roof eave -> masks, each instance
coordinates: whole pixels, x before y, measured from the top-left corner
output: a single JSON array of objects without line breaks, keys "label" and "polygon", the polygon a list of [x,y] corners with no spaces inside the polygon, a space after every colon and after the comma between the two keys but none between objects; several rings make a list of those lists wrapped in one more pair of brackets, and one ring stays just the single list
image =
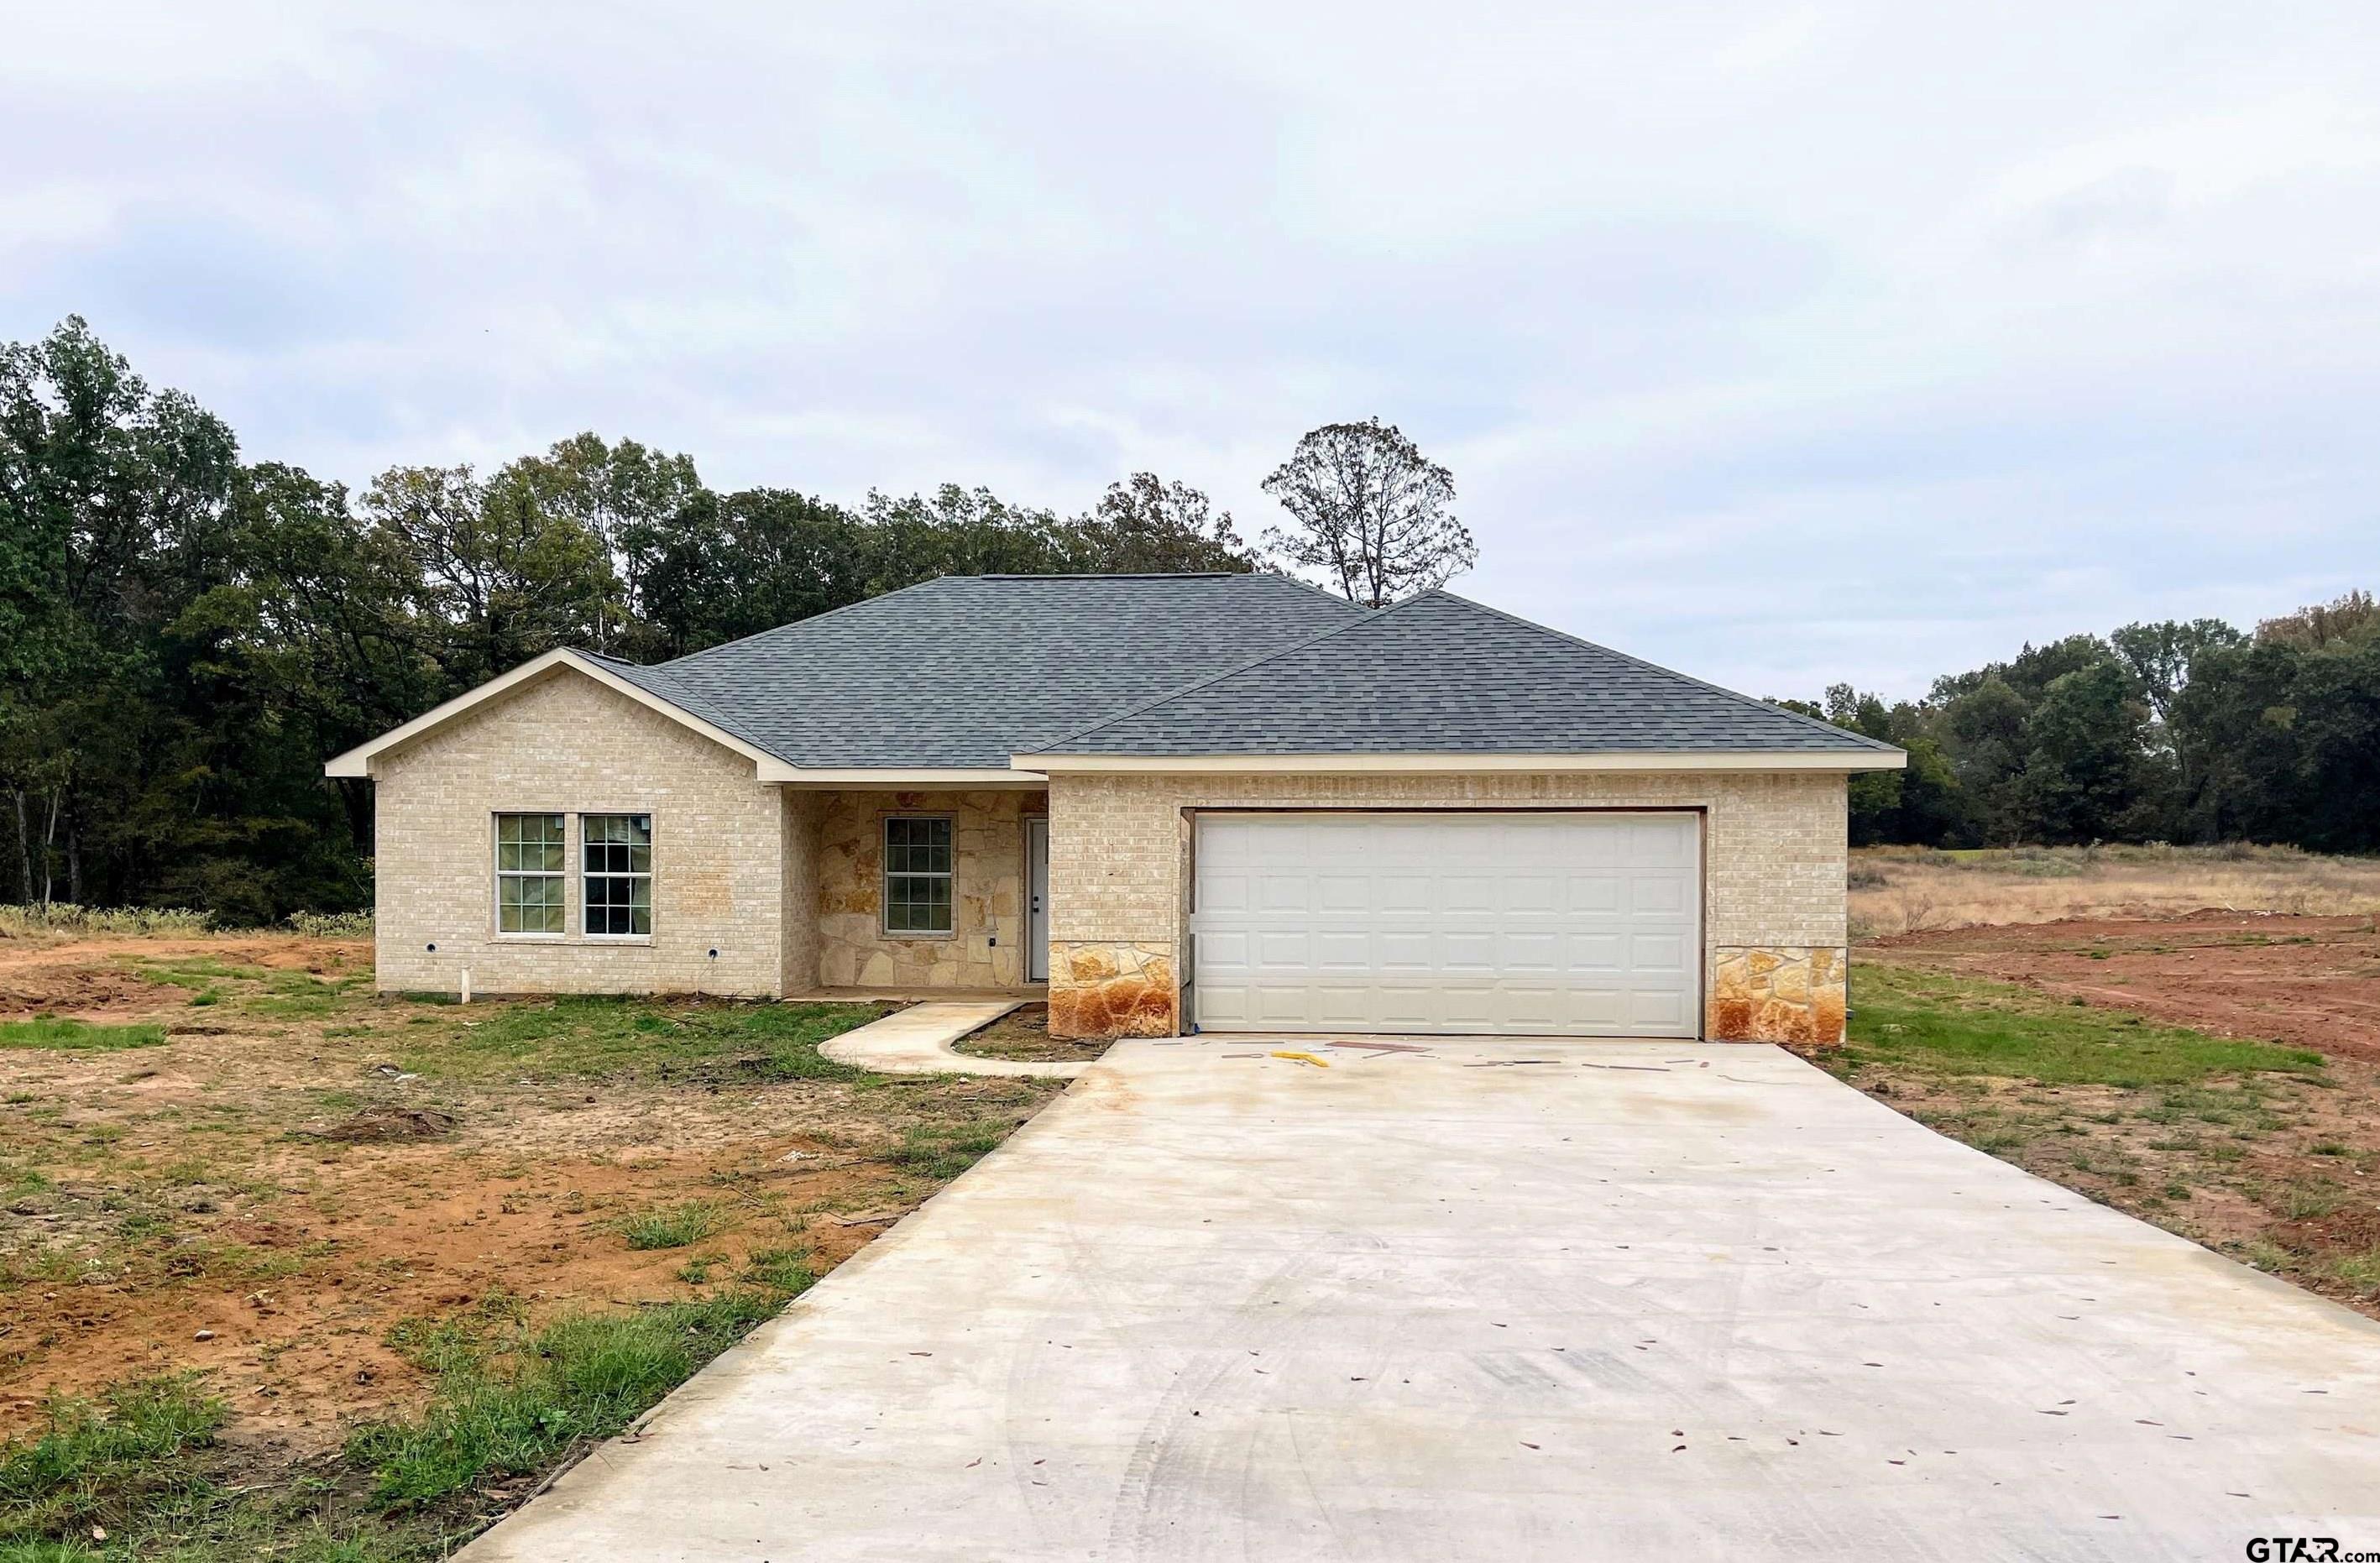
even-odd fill
[{"label": "roof eave", "polygon": [[754,762],[758,781],[793,781],[803,774],[798,769],[620,675],[584,653],[566,647],[544,653],[443,703],[415,719],[326,761],[323,772],[331,778],[370,778],[378,775],[377,764],[383,756],[426,737],[473,710],[546,676],[565,671],[577,672]]},{"label": "roof eave", "polygon": [[1116,773],[1248,773],[1279,774],[1527,772],[1539,773],[1678,771],[1798,771],[1847,773],[1903,769],[1907,753],[1894,747],[1796,750],[1603,751],[1577,753],[1371,753],[1126,755],[1086,753],[1018,754],[1012,758],[1014,767],[1048,775]]}]

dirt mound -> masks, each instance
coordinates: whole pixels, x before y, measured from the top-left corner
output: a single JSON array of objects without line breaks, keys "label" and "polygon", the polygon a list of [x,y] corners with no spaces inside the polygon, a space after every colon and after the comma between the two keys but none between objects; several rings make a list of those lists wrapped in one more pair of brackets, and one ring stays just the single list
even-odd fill
[{"label": "dirt mound", "polygon": [[317,1132],[310,1138],[353,1144],[370,1144],[413,1141],[443,1137],[454,1133],[458,1121],[454,1115],[436,1109],[382,1107],[364,1109],[327,1129]]},{"label": "dirt mound", "polygon": [[44,1013],[87,1018],[103,1014],[141,1013],[178,1004],[188,996],[181,989],[144,979],[128,972],[71,964],[16,971],[0,979],[0,1018]]}]

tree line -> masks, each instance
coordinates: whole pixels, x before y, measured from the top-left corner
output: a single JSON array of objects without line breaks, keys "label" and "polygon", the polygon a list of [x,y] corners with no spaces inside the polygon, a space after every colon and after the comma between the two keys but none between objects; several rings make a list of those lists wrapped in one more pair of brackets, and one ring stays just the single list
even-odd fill
[{"label": "tree line", "polygon": [[673,658],[944,575],[1306,570],[1371,606],[1441,582],[1473,563],[1476,550],[1452,510],[1452,478],[1377,418],[1314,430],[1263,483],[1290,518],[1254,544],[1197,489],[1142,472],[1117,480],[1089,511],[1070,516],[956,485],[848,506],[788,489],[711,490],[688,456],[584,433],[484,473],[467,466],[393,466],[358,492],[285,463],[243,461],[231,428],[182,392],[152,389],[75,317],[37,343],[0,345],[0,901],[200,907],[244,923],[370,904],[370,784],[323,778],[322,761],[547,649],[575,645],[644,662]]},{"label": "tree line", "polygon": [[2370,592],[2359,591],[2241,629],[2216,619],[2129,624],[2104,636],[2085,634],[2023,648],[2013,659],[1937,679],[1923,700],[1892,703],[1839,684],[1819,702],[1778,702],[1907,749],[1907,769],[1852,779],[1851,823],[1853,842],[1961,846],[2031,843],[2259,842],[2350,854],[2380,850],[2380,610]]},{"label": "tree line", "polygon": [[[959,486],[846,505],[786,488],[710,489],[687,456],[584,433],[484,473],[465,466],[393,466],[358,492],[285,463],[244,461],[230,427],[183,393],[152,389],[75,318],[38,343],[0,345],[0,900],[205,908],[237,922],[370,904],[370,783],[323,778],[322,761],[551,648],[579,645],[643,662],[675,657],[946,574],[1304,570],[1371,607],[1441,584],[1476,559],[1448,472],[1378,419],[1313,430],[1262,485],[1288,519],[1252,542],[1196,488],[1136,472],[1072,516]],[[1852,781],[1853,840],[1931,844],[2255,840],[2338,851],[2380,850],[2380,609],[2362,592],[2241,631],[2216,620],[2143,624],[2026,648],[2011,660],[1937,680],[1925,699],[1894,703],[1839,685],[1816,703],[1779,702],[1907,748],[1909,769]]]}]

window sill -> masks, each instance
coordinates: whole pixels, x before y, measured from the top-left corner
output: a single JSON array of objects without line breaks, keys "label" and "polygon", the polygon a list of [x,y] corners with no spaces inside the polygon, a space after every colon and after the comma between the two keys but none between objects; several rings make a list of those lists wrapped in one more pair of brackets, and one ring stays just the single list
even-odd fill
[{"label": "window sill", "polygon": [[880,942],[947,942],[962,937],[955,931],[937,933],[929,932],[880,930],[879,939]]},{"label": "window sill", "polygon": [[628,946],[650,947],[654,942],[651,935],[600,935],[590,934],[582,936],[582,942],[594,945]]},{"label": "window sill", "polygon": [[499,931],[492,936],[496,942],[511,944],[561,944],[568,941],[568,935],[562,934],[504,932]]}]

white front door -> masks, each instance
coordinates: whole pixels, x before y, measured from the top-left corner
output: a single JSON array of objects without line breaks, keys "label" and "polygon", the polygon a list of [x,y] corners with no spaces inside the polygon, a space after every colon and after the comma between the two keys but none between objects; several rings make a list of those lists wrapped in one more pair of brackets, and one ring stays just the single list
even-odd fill
[{"label": "white front door", "polygon": [[1030,983],[1048,980],[1048,821],[1046,817],[1028,817],[1026,822],[1026,975]]},{"label": "white front door", "polygon": [[1201,814],[1195,831],[1193,993],[1197,1024],[1208,1030],[1694,1036],[1700,1033],[1700,818],[1694,813],[1448,812]]}]

